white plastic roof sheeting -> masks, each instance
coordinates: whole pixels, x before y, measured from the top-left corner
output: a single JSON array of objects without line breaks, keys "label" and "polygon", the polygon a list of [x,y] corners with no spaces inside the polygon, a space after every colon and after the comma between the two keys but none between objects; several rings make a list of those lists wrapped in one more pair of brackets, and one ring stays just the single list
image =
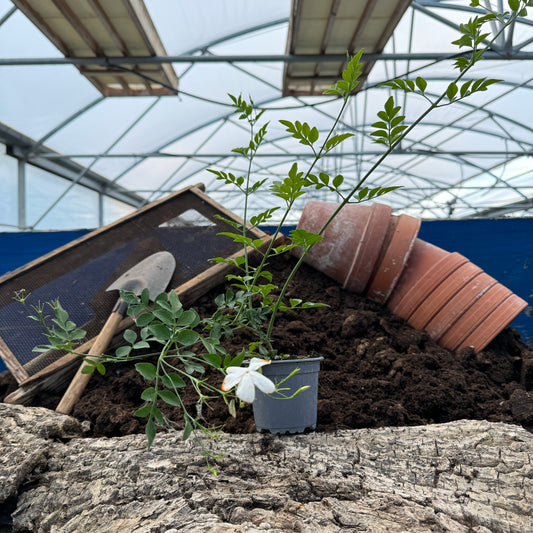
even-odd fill
[{"label": "white plastic roof sheeting", "polygon": [[[331,97],[281,98],[283,61],[258,61],[178,62],[172,64],[179,77],[179,95],[105,98],[72,64],[0,64],[0,123],[37,143],[27,156],[27,164],[21,165],[10,155],[0,155],[0,231],[93,227],[109,222],[135,208],[123,201],[89,189],[75,176],[58,177],[31,164],[42,146],[58,153],[45,155],[49,161],[72,161],[79,164],[84,178],[93,173],[149,202],[188,185],[203,182],[210,196],[241,215],[242,199],[205,169],[211,168],[244,173],[247,163],[229,150],[247,142],[247,131],[234,115],[226,93],[250,95],[256,104],[267,109],[263,119],[270,121],[268,137],[253,170],[254,177],[282,178],[297,156],[303,168],[311,155],[278,124],[280,117],[307,122],[326,132],[341,103]],[[397,211],[425,218],[441,218],[496,215],[531,216],[533,195],[533,21],[530,14],[506,34],[514,53],[531,53],[529,60],[486,60],[477,66],[471,77],[501,78],[505,81],[452,106],[435,110],[402,145],[402,153],[391,155],[369,180],[369,186],[403,185],[402,189],[379,199]],[[200,2],[149,0],[145,2],[169,56],[284,56],[291,0],[204,0]],[[430,92],[437,94],[456,76],[452,60],[414,58],[376,62],[365,87],[353,97],[339,129],[353,132],[355,136],[339,147],[335,157],[324,158],[321,168],[330,173],[343,173],[347,181],[355,183],[372,164],[383,148],[372,141],[370,125],[392,92],[378,83],[409,73],[427,78]],[[388,54],[453,54],[458,50],[449,43],[460,36],[455,26],[471,17],[468,1],[416,0],[407,11],[383,53]],[[0,0],[0,56],[4,58],[61,58],[60,52],[7,0]],[[396,93],[409,123],[426,107],[424,99]],[[252,208],[256,212],[270,204],[268,192],[255,198]],[[336,200],[322,190],[316,192],[315,199]],[[298,219],[301,204],[295,211],[291,223]],[[21,167],[25,172],[24,188],[20,181]]]}]

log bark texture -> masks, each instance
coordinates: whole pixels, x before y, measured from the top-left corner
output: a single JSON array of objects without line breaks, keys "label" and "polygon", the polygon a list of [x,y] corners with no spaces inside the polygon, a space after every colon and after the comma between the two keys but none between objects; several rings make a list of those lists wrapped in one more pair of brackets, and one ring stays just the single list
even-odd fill
[{"label": "log bark texture", "polygon": [[0,502],[7,502],[14,532],[172,533],[176,531],[225,533],[234,532],[387,532],[528,533],[533,531],[533,435],[520,427],[483,421],[461,421],[438,425],[346,431],[296,436],[232,435],[221,434],[218,440],[203,444],[220,458],[209,462],[218,471],[216,476],[207,469],[201,446],[193,438],[183,443],[180,431],[158,435],[150,452],[142,435],[103,439],[83,438],[84,427],[72,418],[44,409],[0,404]]}]

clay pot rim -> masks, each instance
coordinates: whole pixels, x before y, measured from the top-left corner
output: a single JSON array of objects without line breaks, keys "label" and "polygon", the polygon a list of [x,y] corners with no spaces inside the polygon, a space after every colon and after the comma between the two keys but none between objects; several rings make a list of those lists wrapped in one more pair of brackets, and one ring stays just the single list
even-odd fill
[{"label": "clay pot rim", "polygon": [[483,349],[506,327],[528,306],[527,302],[518,296],[511,292],[511,294],[501,301],[499,305],[477,326],[459,346],[458,350],[471,346],[473,347],[475,352],[479,352]]},{"label": "clay pot rim", "polygon": [[378,260],[376,272],[371,278],[367,292],[368,297],[382,303],[387,301],[394,289],[406,264],[418,233],[422,220],[403,214],[397,217],[395,227],[390,240],[383,254],[382,258]]},{"label": "clay pot rim", "polygon": [[512,294],[511,290],[497,282],[486,290],[463,315],[460,320],[456,321],[439,340],[439,344],[455,352],[459,347],[490,314],[505,299]]},{"label": "clay pot rim", "polygon": [[496,280],[484,272],[482,270],[463,286],[435,315],[426,325],[425,329],[433,340],[439,342],[445,333],[456,323],[461,320],[467,311],[491,288],[497,284]]},{"label": "clay pot rim", "polygon": [[367,286],[372,276],[384,242],[390,222],[390,218],[392,213],[392,207],[385,204],[374,203],[371,207],[371,212],[360,240],[347,275],[345,279],[343,287],[358,293],[363,293]]},{"label": "clay pot rim", "polygon": [[426,297],[422,303],[417,307],[407,320],[412,326],[418,329],[425,329],[426,325],[432,320],[445,305],[456,296],[459,291],[475,277],[483,272],[481,268],[474,264],[468,261],[452,272],[439,283],[435,287]]},{"label": "clay pot rim", "polygon": [[456,252],[448,254],[440,260],[415,283],[406,294],[391,311],[403,318],[408,320],[425,299],[429,297],[436,288],[448,277],[465,264],[468,263],[468,259]]}]

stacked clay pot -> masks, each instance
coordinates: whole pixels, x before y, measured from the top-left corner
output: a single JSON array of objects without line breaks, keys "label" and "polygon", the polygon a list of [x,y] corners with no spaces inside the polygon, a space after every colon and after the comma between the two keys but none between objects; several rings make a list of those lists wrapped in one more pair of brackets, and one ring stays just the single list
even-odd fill
[{"label": "stacked clay pot", "polygon": [[[391,206],[376,203],[371,205],[347,205],[342,208],[323,233],[323,240],[312,248],[306,257],[306,262],[343,284],[344,288],[385,304],[391,311],[404,319],[415,328],[426,330],[433,339],[450,350],[459,350],[470,345],[478,353],[527,306],[526,302],[458,253],[451,253],[417,238],[421,220],[407,215],[393,216]],[[317,234],[337,208],[338,204],[310,200],[304,208],[297,227]]]},{"label": "stacked clay pot", "polygon": [[[322,241],[314,246],[306,258],[306,262],[342,283],[345,288],[356,293],[365,293],[377,301],[384,302],[388,299],[403,270],[420,226],[420,220],[406,215],[393,216],[391,207],[376,203],[371,206],[353,205],[345,205],[325,230]],[[317,234],[337,208],[338,204],[316,201],[309,201],[304,208],[298,227]]]}]

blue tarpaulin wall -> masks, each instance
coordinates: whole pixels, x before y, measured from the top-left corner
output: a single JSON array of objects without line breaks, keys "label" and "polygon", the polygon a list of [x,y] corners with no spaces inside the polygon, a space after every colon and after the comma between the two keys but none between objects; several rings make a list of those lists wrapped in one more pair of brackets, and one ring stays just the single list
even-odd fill
[{"label": "blue tarpaulin wall", "polygon": [[[529,306],[510,325],[519,331],[524,341],[533,347],[533,217],[520,219],[496,219],[428,221],[422,223],[418,237],[450,252],[459,252],[490,275],[528,302]],[[76,231],[59,231],[23,233],[0,233],[0,275],[13,270],[87,233],[88,229]],[[0,372],[6,368],[0,361]],[[294,228],[287,227],[286,232]],[[269,231],[273,228],[263,228]]]},{"label": "blue tarpaulin wall", "polygon": [[23,233],[0,233],[0,276],[19,267],[86,234],[90,230],[79,230],[77,231],[52,231]]}]

